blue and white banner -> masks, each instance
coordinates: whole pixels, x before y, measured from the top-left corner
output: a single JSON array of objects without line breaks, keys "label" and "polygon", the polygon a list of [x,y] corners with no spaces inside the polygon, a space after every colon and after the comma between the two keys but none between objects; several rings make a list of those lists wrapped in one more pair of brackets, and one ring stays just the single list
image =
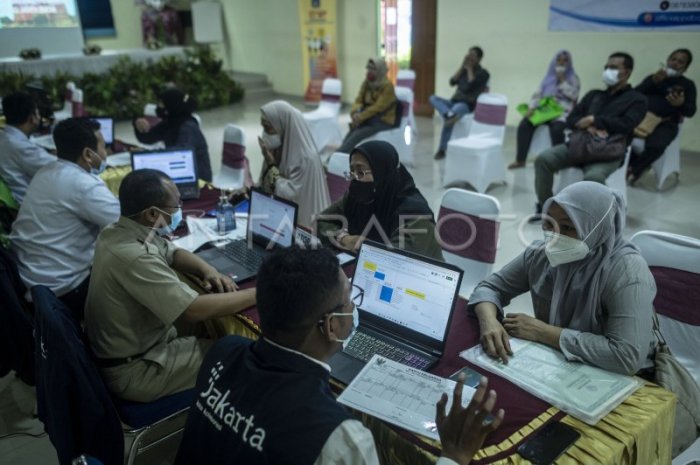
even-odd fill
[{"label": "blue and white banner", "polygon": [[700,30],[700,0],[551,0],[549,20],[549,30],[554,31],[690,31],[696,32]]}]

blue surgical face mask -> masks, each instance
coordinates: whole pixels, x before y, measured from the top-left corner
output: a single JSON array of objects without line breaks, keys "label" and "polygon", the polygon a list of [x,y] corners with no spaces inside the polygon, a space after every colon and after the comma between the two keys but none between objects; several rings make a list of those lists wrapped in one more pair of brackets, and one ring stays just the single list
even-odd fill
[{"label": "blue surgical face mask", "polygon": [[359,312],[356,306],[353,306],[353,310],[352,313],[347,312],[343,313],[331,313],[331,315],[338,316],[352,316],[353,320],[353,325],[351,331],[345,339],[336,339],[337,342],[341,342],[344,351],[357,330],[359,323]]},{"label": "blue surgical face mask", "polygon": [[90,173],[94,175],[98,175],[102,174],[105,170],[107,166],[106,160],[102,159],[97,152],[92,151],[92,153],[100,159],[100,164],[98,168],[90,167]]},{"label": "blue surgical face mask", "polygon": [[[175,213],[169,214],[171,216],[171,221],[169,225],[156,229],[159,235],[164,236],[171,234],[177,229],[182,220],[182,210],[179,206]],[[155,208],[162,212],[161,210],[156,207]],[[164,213],[168,214],[167,212],[163,212]]]}]

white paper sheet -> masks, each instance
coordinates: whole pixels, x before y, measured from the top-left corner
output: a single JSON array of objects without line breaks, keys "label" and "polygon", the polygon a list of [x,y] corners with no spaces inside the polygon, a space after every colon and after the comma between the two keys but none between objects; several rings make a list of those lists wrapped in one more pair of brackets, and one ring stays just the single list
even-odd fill
[{"label": "white paper sheet", "polygon": [[510,342],[513,353],[507,364],[488,356],[479,345],[462,352],[461,357],[507,379],[533,395],[548,402],[575,417],[591,425],[595,425],[598,421],[626,399],[643,384],[639,379],[614,373],[585,364],[567,361],[561,352],[538,343],[511,338]]},{"label": "white paper sheet", "polygon": [[131,164],[131,156],[130,152],[120,152],[108,156],[106,160],[107,165],[111,167],[127,166]]},{"label": "white paper sheet", "polygon": [[[436,409],[435,405],[444,392],[449,396],[447,411],[450,408],[455,382],[384,358],[375,354],[372,358],[339,397],[337,401],[351,408],[358,410],[405,429],[438,440],[439,436],[435,422]],[[463,390],[462,402],[466,406],[475,393],[474,389],[465,386]]]},{"label": "white paper sheet", "polygon": [[215,242],[215,245],[220,246],[224,245],[232,240],[245,237],[247,226],[247,220],[236,217],[236,229],[223,236],[219,235],[216,229],[216,218],[199,218],[188,216],[186,219],[190,234],[171,241],[177,246],[189,251],[193,251],[208,242]]}]

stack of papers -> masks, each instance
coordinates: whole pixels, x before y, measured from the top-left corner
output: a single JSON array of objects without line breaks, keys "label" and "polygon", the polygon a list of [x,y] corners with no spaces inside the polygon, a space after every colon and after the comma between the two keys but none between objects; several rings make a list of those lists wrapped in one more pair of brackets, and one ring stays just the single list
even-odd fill
[{"label": "stack of papers", "polygon": [[[446,412],[450,409],[455,382],[387,359],[375,354],[363,369],[339,396],[338,401],[347,406],[418,434],[437,440],[439,437],[435,420],[437,402],[444,392],[449,396]],[[465,386],[463,390],[462,402],[466,406],[472,398],[475,392],[473,388]]]},{"label": "stack of papers", "polygon": [[221,246],[233,240],[246,237],[247,220],[236,217],[236,228],[225,235],[219,235],[216,229],[217,223],[216,218],[197,218],[189,215],[186,219],[190,234],[172,241],[176,246],[192,252],[208,242],[214,242],[216,246]]},{"label": "stack of papers", "polygon": [[513,354],[506,364],[487,355],[480,345],[462,352],[461,357],[481,367],[507,379],[529,393],[548,402],[574,417],[588,424],[593,425],[624,401],[643,384],[639,379],[610,372],[593,366],[567,361],[561,352],[538,343],[511,338],[510,342]]}]

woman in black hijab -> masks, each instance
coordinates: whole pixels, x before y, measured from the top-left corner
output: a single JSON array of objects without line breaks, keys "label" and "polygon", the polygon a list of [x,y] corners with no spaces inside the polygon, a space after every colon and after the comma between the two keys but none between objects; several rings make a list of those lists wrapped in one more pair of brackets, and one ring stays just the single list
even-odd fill
[{"label": "woman in black hijab", "polygon": [[159,94],[159,103],[157,109],[157,116],[163,120],[152,128],[146,118],[139,118],[134,121],[135,136],[140,143],[153,144],[162,141],[167,148],[174,147],[183,147],[192,148],[194,152],[198,178],[202,179],[208,182],[212,182],[212,174],[207,143],[197,121],[192,114],[196,107],[196,102],[194,98],[175,88],[170,88]]},{"label": "woman in black hijab", "polygon": [[436,239],[434,216],[426,200],[416,187],[411,175],[399,161],[398,154],[392,145],[383,141],[370,141],[355,147],[351,153],[348,177],[351,182],[347,193],[337,202],[321,213],[317,225],[319,235],[323,241],[347,250],[356,250],[365,238],[402,248],[426,256],[443,260],[442,251]]}]

